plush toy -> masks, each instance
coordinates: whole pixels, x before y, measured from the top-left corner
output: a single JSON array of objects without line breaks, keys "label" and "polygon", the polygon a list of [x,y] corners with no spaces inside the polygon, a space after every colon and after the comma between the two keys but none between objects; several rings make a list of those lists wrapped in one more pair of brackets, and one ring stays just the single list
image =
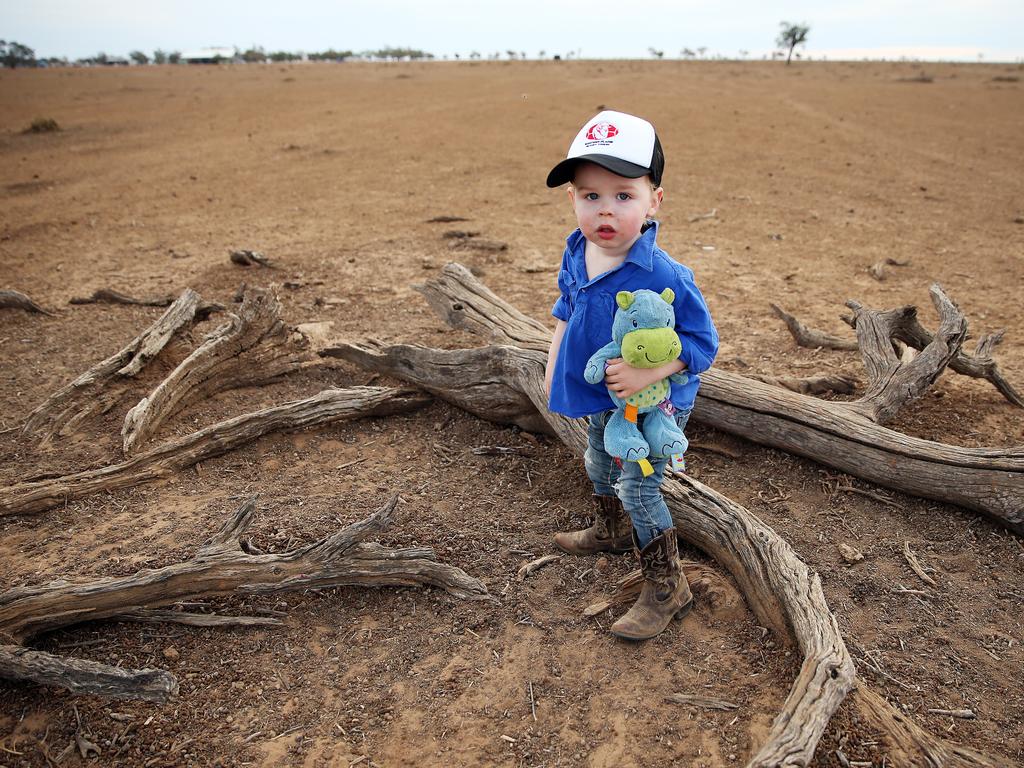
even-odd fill
[{"label": "plush toy", "polygon": [[[674,329],[675,320],[672,302],[675,296],[669,287],[659,294],[651,290],[621,291],[616,294],[617,309],[612,330],[613,341],[596,352],[588,361],[584,375],[587,382],[595,384],[603,380],[608,360],[621,357],[631,366],[639,368],[654,368],[677,358],[681,350],[681,342]],[[669,399],[670,381],[683,384],[689,380],[687,374],[680,372],[652,384],[624,400],[608,391],[617,408],[605,427],[604,439],[606,452],[618,461],[637,461],[645,477],[654,472],[647,457],[681,457],[689,443],[671,415],[675,412]],[[637,414],[646,414],[642,433],[637,424]]]}]

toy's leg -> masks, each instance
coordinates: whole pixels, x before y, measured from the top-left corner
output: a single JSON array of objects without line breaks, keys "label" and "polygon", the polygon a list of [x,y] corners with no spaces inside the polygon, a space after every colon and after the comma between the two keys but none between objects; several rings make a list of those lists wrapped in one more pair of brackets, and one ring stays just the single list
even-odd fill
[{"label": "toy's leg", "polygon": [[665,457],[685,453],[688,445],[687,439],[675,420],[659,409],[646,414],[643,425],[643,434],[650,447],[652,457]]},{"label": "toy's leg", "polygon": [[642,459],[646,459],[650,452],[648,444],[635,423],[631,422],[626,419],[622,410],[614,411],[605,428],[604,437],[606,451],[611,456],[620,458],[624,461],[638,461]]}]

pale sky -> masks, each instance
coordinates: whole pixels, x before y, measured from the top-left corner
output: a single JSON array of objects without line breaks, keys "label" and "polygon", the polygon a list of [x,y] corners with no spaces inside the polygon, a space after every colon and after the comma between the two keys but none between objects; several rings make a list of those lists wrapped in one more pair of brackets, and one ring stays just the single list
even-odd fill
[{"label": "pale sky", "polygon": [[73,59],[97,54],[125,55],[132,50],[183,50],[215,46],[262,46],[269,51],[369,50],[389,46],[412,47],[442,55],[522,51],[532,57],[579,51],[584,58],[648,58],[649,47],[664,51],[666,57],[678,57],[683,47],[734,57],[744,49],[754,58],[772,50],[780,20],[810,24],[811,29],[805,54],[814,58],[914,58],[1001,61],[1024,61],[1024,3],[1020,0],[865,0],[830,2],[739,0],[505,0],[277,0],[0,0],[0,39],[15,40],[34,49],[38,57],[65,56]]}]

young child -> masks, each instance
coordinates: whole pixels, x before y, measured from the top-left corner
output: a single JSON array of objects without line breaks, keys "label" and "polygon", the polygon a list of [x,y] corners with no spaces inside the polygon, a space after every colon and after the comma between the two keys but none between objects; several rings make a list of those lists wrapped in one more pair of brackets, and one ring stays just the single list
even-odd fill
[{"label": "young child", "polygon": [[[694,283],[692,271],[669,257],[656,243],[659,223],[651,218],[662,204],[663,149],[652,125],[639,117],[605,110],[584,124],[571,145],[566,159],[556,165],[546,179],[549,188],[568,183],[568,193],[579,227],[568,237],[558,278],[560,295],[551,312],[558,321],[549,352],[546,377],[550,409],[570,417],[590,417],[585,467],[595,489],[596,508],[594,525],[582,531],[557,533],[555,543],[564,551],[576,554],[638,550],[645,584],[635,605],[611,627],[616,636],[637,640],[654,637],[666,628],[673,617],[687,613],[693,597],[679,563],[676,533],[660,489],[668,457],[649,457],[653,474],[645,475],[637,461],[616,462],[605,450],[604,429],[615,406],[608,389],[623,400],[659,380],[685,370],[689,382],[672,385],[666,409],[684,429],[699,387],[699,373],[709,368],[718,350],[718,337],[704,299]],[[617,291],[648,289],[660,293],[672,289],[676,328],[683,347],[678,358],[655,368],[633,368],[621,358],[610,359],[603,382],[588,384],[583,375],[589,357],[611,341]],[[638,415],[640,428],[645,415]]]}]

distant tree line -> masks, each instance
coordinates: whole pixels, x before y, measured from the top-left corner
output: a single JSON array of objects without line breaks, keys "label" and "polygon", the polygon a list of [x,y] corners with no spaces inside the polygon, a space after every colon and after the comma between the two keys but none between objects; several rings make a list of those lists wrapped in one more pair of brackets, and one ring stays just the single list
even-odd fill
[{"label": "distant tree line", "polygon": [[[435,60],[435,54],[418,49],[405,47],[388,47],[358,52],[330,49],[317,52],[266,51],[263,47],[255,45],[244,51],[236,50],[233,56],[225,57],[217,55],[207,60],[216,63],[238,61],[249,63],[307,61],[323,61],[340,62],[351,59],[395,61],[416,60]],[[125,57],[109,55],[104,52],[71,61],[64,57],[37,59],[33,49],[18,42],[0,40],[0,64],[5,67],[66,66],[73,64],[83,66],[147,65],[178,64],[183,61],[181,51],[154,50],[151,55],[139,50],[133,50]],[[793,57],[795,47],[806,43],[809,27],[805,24],[781,22],[776,44],[783,50],[772,52],[771,59],[785,57],[788,64]],[[680,56],[685,59],[705,58],[708,49],[704,45],[693,49],[686,47],[681,49]],[[508,49],[505,53],[509,60],[528,60],[527,52]],[[653,58],[663,59],[665,51],[650,46],[647,53]],[[479,51],[473,50],[465,58],[476,61],[485,57]],[[565,59],[581,58],[581,50],[565,53]],[[497,51],[486,55],[487,60],[501,60],[502,54]],[[744,60],[750,55],[748,50],[741,50],[738,55]],[[545,60],[547,53],[542,49],[536,58]],[[463,56],[456,52],[451,57],[459,61]],[[555,53],[551,58],[559,61],[563,56]],[[713,58],[725,58],[717,53]]]}]

